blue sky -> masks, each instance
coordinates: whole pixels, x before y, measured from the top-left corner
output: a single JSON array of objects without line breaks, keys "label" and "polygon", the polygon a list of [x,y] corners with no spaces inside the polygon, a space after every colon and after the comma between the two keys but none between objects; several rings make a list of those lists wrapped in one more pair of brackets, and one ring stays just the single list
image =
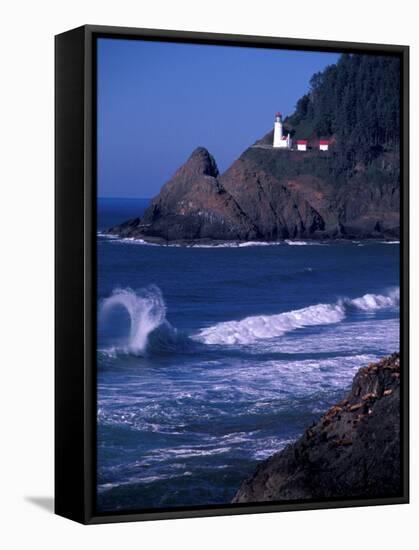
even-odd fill
[{"label": "blue sky", "polygon": [[292,113],[297,100],[306,92],[312,75],[338,59],[338,54],[220,46],[154,42],[105,38],[98,40],[98,196],[103,197],[129,197],[148,198],[156,195],[161,187],[197,146],[206,147],[214,156],[221,172],[225,170],[247,147],[271,129],[275,112],[280,111],[285,115]]}]

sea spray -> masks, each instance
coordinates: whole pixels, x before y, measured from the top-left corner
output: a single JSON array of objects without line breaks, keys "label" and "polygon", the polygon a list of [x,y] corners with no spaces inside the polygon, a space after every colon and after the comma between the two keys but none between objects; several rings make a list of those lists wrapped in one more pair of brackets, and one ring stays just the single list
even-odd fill
[{"label": "sea spray", "polygon": [[350,304],[363,311],[368,312],[368,311],[372,312],[376,310],[387,308],[399,307],[400,293],[398,288],[389,291],[387,295],[371,294],[366,294],[361,297],[346,301]]},{"label": "sea spray", "polygon": [[127,312],[130,319],[130,330],[126,350],[122,350],[137,355],[144,355],[147,350],[150,336],[158,327],[165,325],[170,326],[166,319],[166,308],[161,291],[155,284],[141,289],[136,292],[130,288],[122,289],[118,288],[113,291],[112,295],[102,301],[100,309],[100,315],[105,316],[116,307],[123,307]]}]

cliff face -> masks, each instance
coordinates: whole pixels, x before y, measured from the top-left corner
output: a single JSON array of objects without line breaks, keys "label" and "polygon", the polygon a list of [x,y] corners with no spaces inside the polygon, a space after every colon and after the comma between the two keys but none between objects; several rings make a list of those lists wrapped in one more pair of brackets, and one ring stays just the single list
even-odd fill
[{"label": "cliff face", "polygon": [[351,390],[345,399],[333,407],[315,424],[306,430],[300,439],[260,464],[252,477],[244,481],[233,499],[236,503],[343,497],[378,497],[399,495],[401,491],[400,464],[400,365],[398,353],[359,370],[354,379]]},{"label": "cliff face", "polygon": [[260,233],[267,239],[284,238],[393,238],[399,236],[399,191],[398,174],[393,174],[393,164],[386,170],[383,157],[372,178],[361,165],[349,180],[337,181],[334,174],[336,159],[334,153],[324,153],[317,150],[304,152],[294,151],[279,151],[262,144],[256,144],[245,152],[220,178],[220,182],[259,229]]},{"label": "cliff face", "polygon": [[[221,178],[221,182],[226,191],[231,194],[246,214],[254,223],[263,237],[268,240],[299,237],[315,237],[316,232],[325,230],[325,222],[318,209],[318,196],[327,194],[327,187],[317,178],[308,175],[299,181],[295,180],[284,181],[266,166],[262,160],[255,163],[253,151],[249,151],[241,156]],[[258,150],[260,157],[266,157],[270,154],[278,154],[278,151],[266,151]],[[290,154],[280,152],[283,161],[288,162],[292,161]],[[298,187],[303,187],[301,193]]]}]

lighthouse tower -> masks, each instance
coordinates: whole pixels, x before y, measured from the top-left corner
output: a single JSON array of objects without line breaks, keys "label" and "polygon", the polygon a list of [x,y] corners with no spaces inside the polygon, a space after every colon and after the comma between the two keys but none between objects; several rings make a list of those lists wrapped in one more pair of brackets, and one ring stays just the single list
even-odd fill
[{"label": "lighthouse tower", "polygon": [[281,113],[277,112],[275,116],[274,129],[273,147],[281,147],[281,143],[283,138],[283,132],[282,117]]},{"label": "lighthouse tower", "polygon": [[283,133],[282,117],[281,113],[277,112],[275,116],[274,128],[273,147],[276,148],[282,148],[291,149],[291,139],[289,133],[286,137]]}]

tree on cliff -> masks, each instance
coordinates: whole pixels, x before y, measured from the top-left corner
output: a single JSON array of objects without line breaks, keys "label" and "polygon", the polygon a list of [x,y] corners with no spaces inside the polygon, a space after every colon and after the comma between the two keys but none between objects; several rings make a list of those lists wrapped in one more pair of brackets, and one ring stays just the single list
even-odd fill
[{"label": "tree on cliff", "polygon": [[351,169],[357,162],[368,163],[385,150],[398,151],[400,136],[400,62],[398,57],[357,54],[343,54],[335,65],[331,65],[321,72],[314,74],[310,82],[310,91],[297,102],[295,113],[286,121],[294,131],[296,137],[306,137],[310,135],[318,137],[336,137],[336,150],[340,153],[343,170]]}]

